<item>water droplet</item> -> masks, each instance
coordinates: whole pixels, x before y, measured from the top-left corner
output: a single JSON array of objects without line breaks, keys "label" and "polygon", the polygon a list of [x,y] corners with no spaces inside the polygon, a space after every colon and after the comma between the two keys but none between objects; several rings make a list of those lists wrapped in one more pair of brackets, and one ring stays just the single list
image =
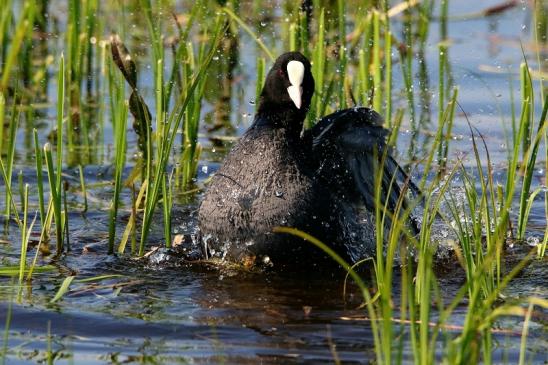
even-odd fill
[{"label": "water droplet", "polygon": [[540,242],[539,238],[537,237],[528,237],[526,240],[528,245],[533,247],[537,246]]}]

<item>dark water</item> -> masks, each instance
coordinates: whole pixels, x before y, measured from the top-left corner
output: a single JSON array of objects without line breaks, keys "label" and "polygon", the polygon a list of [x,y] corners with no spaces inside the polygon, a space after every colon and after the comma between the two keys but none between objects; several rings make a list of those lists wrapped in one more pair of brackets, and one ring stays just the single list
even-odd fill
[{"label": "dark water", "polygon": [[[45,362],[48,346],[52,349],[57,363],[93,364],[102,363],[227,363],[241,364],[332,363],[338,358],[345,363],[366,363],[374,358],[369,322],[363,318],[365,311],[356,309],[360,302],[353,287],[343,299],[344,273],[330,274],[315,272],[306,277],[253,274],[205,264],[190,264],[175,260],[157,265],[153,262],[165,260],[162,250],[144,260],[105,255],[108,236],[108,215],[112,186],[104,183],[112,178],[109,126],[105,128],[106,149],[100,151],[97,163],[85,168],[89,202],[88,212],[82,215],[82,197],[76,193],[68,195],[72,209],[69,217],[72,251],[61,259],[39,258],[56,269],[35,276],[30,286],[21,288],[10,278],[0,278],[0,324],[9,322],[4,342],[8,350],[5,362],[11,364]],[[452,42],[449,50],[455,84],[459,85],[459,101],[473,124],[483,133],[498,176],[503,176],[507,151],[503,123],[510,120],[509,68],[515,73],[522,58],[519,40],[531,42],[529,9],[522,5],[496,17],[449,22],[449,34]],[[225,134],[239,135],[251,122],[254,108],[256,45],[242,33],[234,92],[230,99],[232,131],[210,132],[203,128],[200,141],[207,147],[200,164],[199,183],[218,167],[226,146],[212,143],[209,137]],[[510,317],[496,323],[501,331],[495,335],[494,362],[516,363],[518,357],[523,319]],[[546,258],[529,266],[505,291],[510,295],[548,297]],[[535,312],[530,327],[528,360],[534,363],[548,363],[547,316],[546,312]],[[175,203],[174,234],[191,234],[195,228],[195,212],[200,199],[199,193],[196,197],[180,196]],[[458,112],[455,122],[451,161],[462,156],[468,165],[473,165],[468,127],[463,112]],[[28,132],[22,127],[18,135],[17,168],[34,191],[36,183],[32,161],[32,148],[24,144]],[[17,264],[19,255],[19,232],[13,224],[0,238],[0,257],[2,265]],[[426,56],[434,106],[436,96],[438,23],[431,26]],[[447,269],[437,268],[443,297],[449,300],[465,280],[454,264]],[[70,292],[58,303],[49,303],[67,275],[77,275],[77,279],[107,274],[122,275],[94,283],[72,283]],[[530,242],[543,235],[545,224],[544,204],[539,201],[533,208],[528,235]],[[473,13],[498,2],[454,2],[450,5],[450,15]],[[44,143],[55,115],[54,107],[43,110],[39,139]],[[120,237],[129,216],[130,195],[125,192],[117,230]],[[508,247],[508,267],[523,257],[528,247]],[[163,227],[159,216],[149,241],[162,245]],[[404,159],[410,135],[404,126],[400,135],[399,158]],[[450,323],[460,326],[466,314],[466,305],[457,308]],[[73,186],[78,187],[78,171],[66,168],[66,176]],[[533,183],[537,186],[546,183],[546,173],[540,166]],[[203,113],[206,121],[212,118],[214,106],[207,103]],[[395,89],[402,86],[399,68],[395,68]],[[404,344],[407,360],[413,360],[409,344]],[[394,29],[402,29],[401,20],[394,20]],[[269,20],[265,27],[276,26],[278,20]],[[512,75],[517,96],[518,75]],[[394,100],[398,105],[405,106],[404,97]],[[399,298],[399,289],[394,287],[394,297]],[[428,135],[429,129],[423,129],[420,136]],[[56,100],[52,86],[50,100]],[[441,238],[446,233],[443,228],[438,232]]]}]

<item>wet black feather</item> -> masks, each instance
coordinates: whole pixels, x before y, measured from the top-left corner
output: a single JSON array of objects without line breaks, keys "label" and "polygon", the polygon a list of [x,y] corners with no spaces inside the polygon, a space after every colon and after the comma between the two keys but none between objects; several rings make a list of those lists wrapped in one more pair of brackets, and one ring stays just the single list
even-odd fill
[{"label": "wet black feather", "polygon": [[[228,155],[209,186],[199,210],[199,223],[206,256],[214,255],[236,261],[268,258],[277,267],[318,265],[328,257],[311,245],[297,238],[271,232],[277,226],[290,226],[311,234],[330,246],[347,260],[354,262],[374,253],[375,241],[375,176],[381,176],[380,200],[391,216],[401,204],[400,212],[405,211],[421,194],[407,175],[391,156],[386,141],[389,132],[382,127],[382,117],[373,110],[364,107],[341,110],[322,118],[312,129],[301,133],[304,120],[313,93],[314,85],[309,62],[299,53],[293,52],[279,56],[269,73],[261,96],[259,108],[253,124]],[[304,63],[305,73],[302,86],[303,98],[302,109],[297,108],[287,93],[288,81],[285,69],[290,59]],[[418,232],[418,222],[411,218],[408,225],[413,234]]]}]

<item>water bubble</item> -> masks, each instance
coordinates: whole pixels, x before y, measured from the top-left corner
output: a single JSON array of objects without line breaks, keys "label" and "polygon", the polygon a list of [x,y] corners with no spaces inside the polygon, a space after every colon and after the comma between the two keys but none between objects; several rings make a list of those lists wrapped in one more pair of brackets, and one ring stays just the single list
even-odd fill
[{"label": "water bubble", "polygon": [[528,237],[526,240],[527,244],[532,247],[538,246],[537,245],[540,243],[540,239],[537,237]]}]

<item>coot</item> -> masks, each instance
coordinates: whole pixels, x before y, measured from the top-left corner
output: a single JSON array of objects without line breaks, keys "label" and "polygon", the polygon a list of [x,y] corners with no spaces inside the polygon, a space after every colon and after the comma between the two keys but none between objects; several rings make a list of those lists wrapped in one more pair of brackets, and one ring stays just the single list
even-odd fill
[{"label": "coot", "polygon": [[[384,160],[381,198],[390,212],[394,210],[403,191],[418,194],[416,187],[410,182],[404,172],[389,155],[382,157],[386,149],[385,139],[388,132],[382,126],[382,118],[376,111],[362,107],[341,110],[323,118],[312,128],[302,133],[303,124],[315,89],[310,63],[300,52],[289,52],[278,57],[268,74],[260,97],[258,110],[253,123],[229,153],[211,181],[199,209],[199,228],[204,255],[244,264],[267,263],[276,267],[308,267],[312,265],[323,265],[327,260],[326,255],[311,244],[291,235],[273,232],[273,228],[280,226],[294,227],[312,235],[331,247],[350,263],[374,254],[375,244],[374,199],[374,171],[380,167],[380,161]],[[418,228],[411,218],[409,226],[411,230]]]}]

